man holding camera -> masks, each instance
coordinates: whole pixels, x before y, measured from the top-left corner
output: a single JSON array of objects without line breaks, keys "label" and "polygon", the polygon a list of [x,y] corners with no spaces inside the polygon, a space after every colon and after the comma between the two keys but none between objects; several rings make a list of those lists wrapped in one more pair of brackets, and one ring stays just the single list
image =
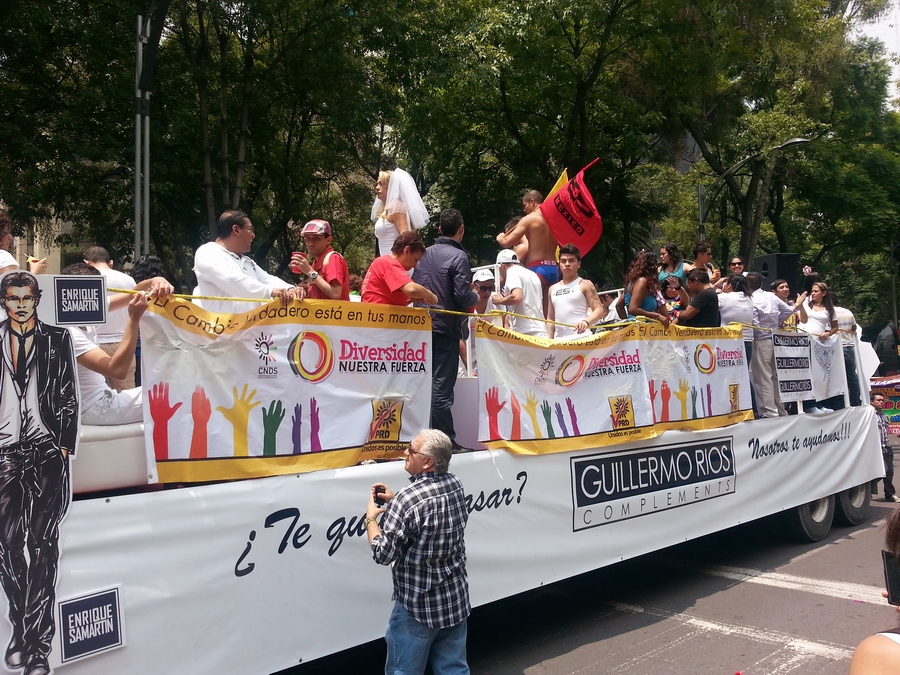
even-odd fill
[{"label": "man holding camera", "polygon": [[[429,662],[435,675],[468,675],[470,671],[466,661],[467,618],[471,609],[467,582],[464,531],[468,517],[463,486],[456,476],[448,472],[453,446],[447,434],[434,429],[425,429],[415,437],[405,451],[405,469],[411,476],[410,483],[395,493],[381,482],[372,486],[365,522],[365,526],[375,562],[384,565],[392,564],[394,606],[385,636],[387,644],[386,675],[404,675],[421,674]],[[377,518],[382,512],[384,516],[379,527]]]}]

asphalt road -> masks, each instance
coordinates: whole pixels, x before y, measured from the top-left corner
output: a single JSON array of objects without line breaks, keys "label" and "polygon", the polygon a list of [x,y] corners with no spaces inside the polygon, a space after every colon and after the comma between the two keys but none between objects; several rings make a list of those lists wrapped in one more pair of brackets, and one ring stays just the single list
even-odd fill
[{"label": "asphalt road", "polygon": [[[560,675],[567,674],[666,675],[723,675],[846,674],[854,646],[871,633],[900,624],[900,615],[879,596],[884,583],[881,562],[884,518],[896,505],[873,500],[869,522],[853,528],[837,527],[819,544],[798,544],[784,538],[772,520],[759,521],[599,570],[475,609],[469,621],[468,658],[473,675]],[[285,671],[281,675],[372,674],[383,672],[384,643],[380,640]]]}]

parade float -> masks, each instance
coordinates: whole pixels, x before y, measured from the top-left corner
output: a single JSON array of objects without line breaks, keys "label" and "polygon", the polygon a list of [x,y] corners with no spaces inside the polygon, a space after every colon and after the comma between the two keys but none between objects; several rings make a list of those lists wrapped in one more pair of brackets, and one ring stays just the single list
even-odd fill
[{"label": "parade float", "polygon": [[[239,315],[213,315],[184,299],[155,300],[141,322],[145,424],[84,428],[72,466],[75,499],[61,528],[56,631],[50,664],[64,673],[271,673],[381,637],[392,606],[390,569],[373,563],[363,522],[370,486],[379,481],[398,489],[407,479],[400,457],[405,446],[429,421],[431,317],[426,309],[318,301],[264,305]],[[863,522],[869,505],[868,482],[884,473],[873,409],[867,405],[824,414],[753,420],[746,357],[739,328],[689,329],[646,323],[621,325],[569,343],[525,337],[481,320],[473,321],[478,378],[459,378],[454,414],[459,443],[477,450],[454,456],[450,467],[465,486],[470,513],[466,537],[472,603],[476,606],[756,519],[782,514],[771,526],[792,528],[809,540],[825,537],[835,516],[847,524]],[[792,334],[781,372],[788,400],[842,389],[841,343]]]}]

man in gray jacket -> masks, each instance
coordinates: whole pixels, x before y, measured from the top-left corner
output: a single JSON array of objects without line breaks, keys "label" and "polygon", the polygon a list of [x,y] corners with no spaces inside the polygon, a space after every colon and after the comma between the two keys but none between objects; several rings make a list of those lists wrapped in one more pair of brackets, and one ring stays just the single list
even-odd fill
[{"label": "man in gray jacket", "polygon": [[[440,235],[432,246],[428,248],[413,272],[413,280],[435,293],[439,301],[437,307],[458,312],[467,312],[477,303],[478,297],[471,288],[472,271],[469,256],[460,243],[464,234],[464,225],[461,213],[455,209],[446,209],[440,214],[439,229]],[[464,449],[456,443],[454,426],[451,410],[454,400],[454,388],[456,383],[460,350],[459,341],[468,335],[467,317],[450,314],[436,313],[432,315],[432,394],[430,427],[444,432],[451,440],[455,452]]]}]

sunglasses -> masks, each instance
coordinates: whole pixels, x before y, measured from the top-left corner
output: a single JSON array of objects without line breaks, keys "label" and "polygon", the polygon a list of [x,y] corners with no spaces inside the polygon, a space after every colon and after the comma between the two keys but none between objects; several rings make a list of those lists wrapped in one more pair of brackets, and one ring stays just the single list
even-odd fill
[{"label": "sunglasses", "polygon": [[493,285],[486,286],[478,285],[478,289],[483,292],[493,291],[496,287]]},{"label": "sunglasses", "polygon": [[744,264],[736,260],[736,262],[730,262],[730,266],[741,266]]},{"label": "sunglasses", "polygon": [[425,453],[413,450],[411,444],[407,445],[407,446],[404,451],[410,455],[419,455],[427,457],[431,456]]}]

